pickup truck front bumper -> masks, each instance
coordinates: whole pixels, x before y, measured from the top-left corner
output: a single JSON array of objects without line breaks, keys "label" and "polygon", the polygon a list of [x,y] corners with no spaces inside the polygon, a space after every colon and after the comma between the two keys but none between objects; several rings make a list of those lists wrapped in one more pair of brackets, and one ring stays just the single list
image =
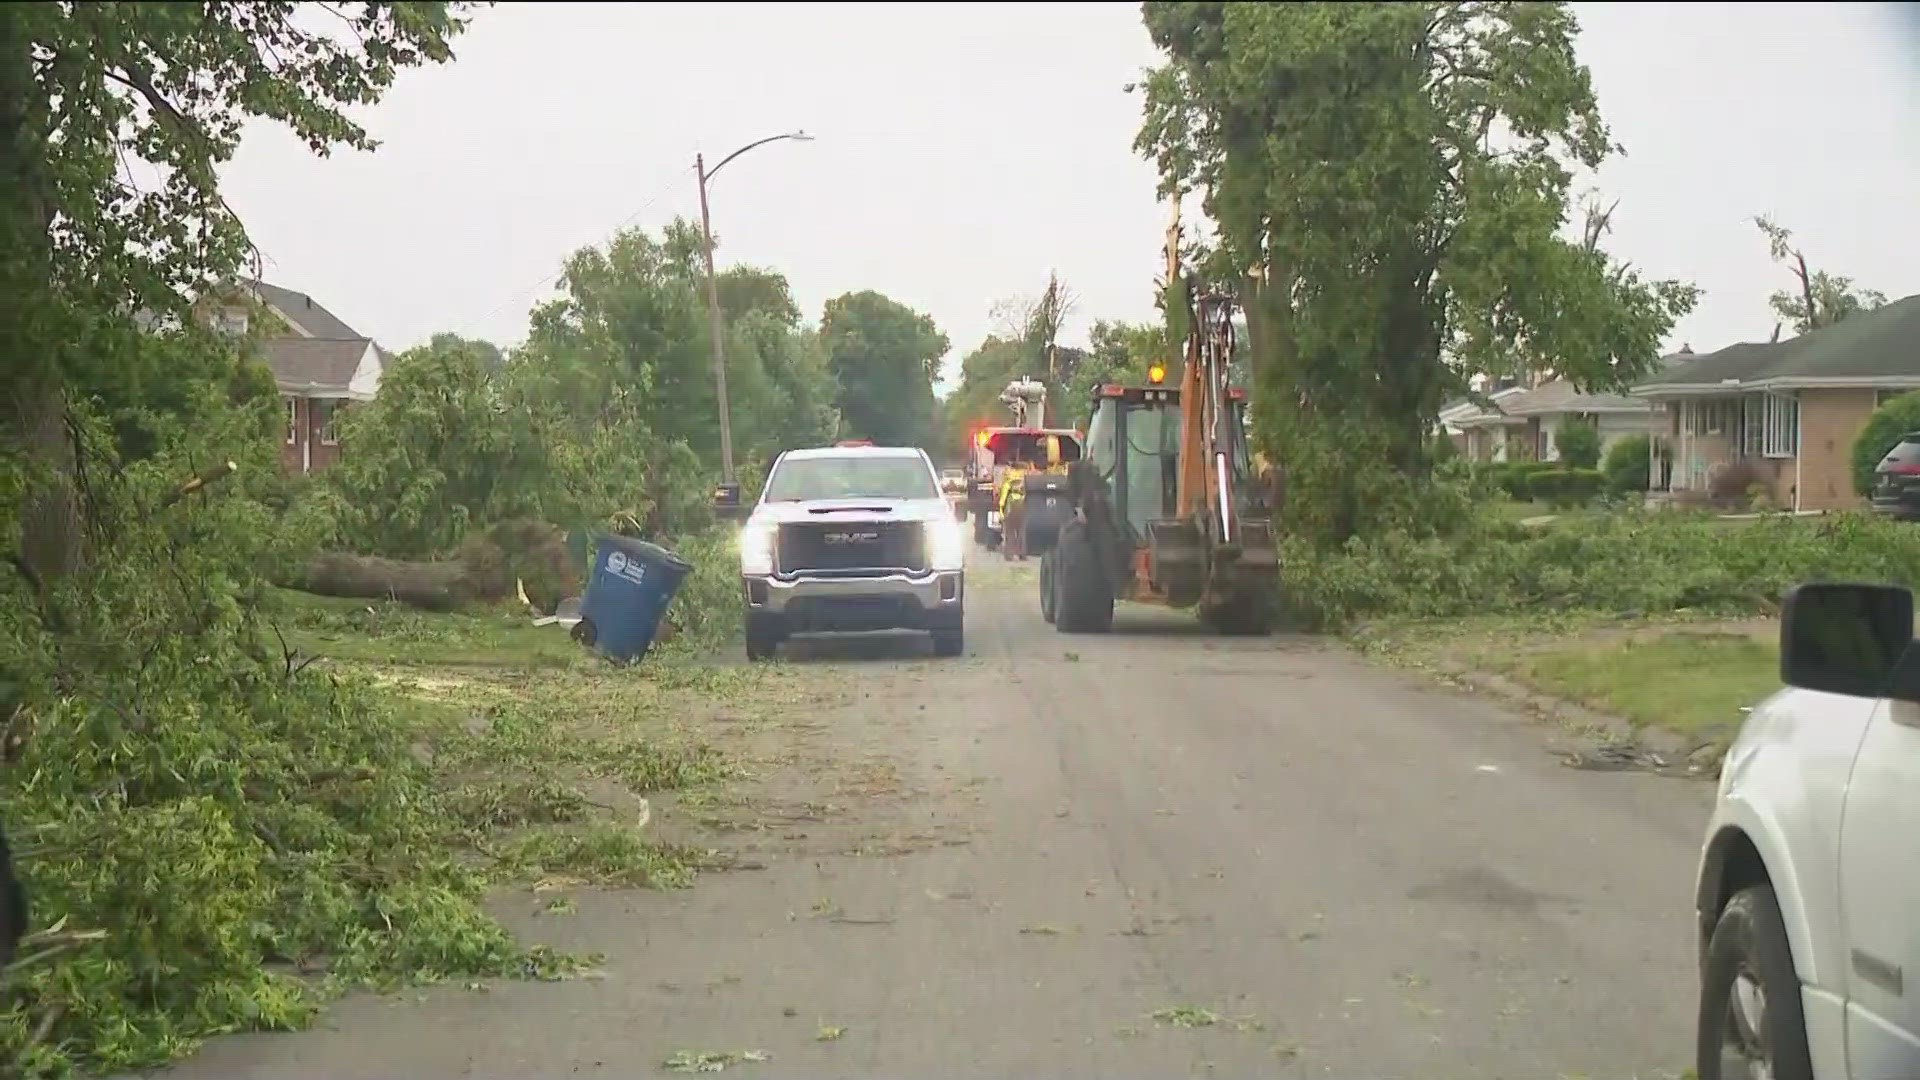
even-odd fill
[{"label": "pickup truck front bumper", "polygon": [[802,575],[786,578],[769,575],[744,576],[743,589],[748,621],[765,631],[777,633],[846,632],[899,629],[922,630],[958,630],[963,625],[964,571],[937,571],[920,574],[891,573],[868,576],[848,574]]}]

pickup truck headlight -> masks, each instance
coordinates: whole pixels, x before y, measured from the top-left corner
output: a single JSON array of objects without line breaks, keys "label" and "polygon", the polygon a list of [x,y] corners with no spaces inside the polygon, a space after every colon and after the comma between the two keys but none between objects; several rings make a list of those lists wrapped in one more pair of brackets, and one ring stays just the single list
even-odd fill
[{"label": "pickup truck headlight", "polygon": [[965,533],[960,524],[952,520],[935,520],[926,523],[926,534],[927,553],[930,567],[937,571],[953,571],[963,569],[965,549]]},{"label": "pickup truck headlight", "polygon": [[766,575],[774,572],[774,542],[776,527],[768,522],[749,523],[738,535],[741,565],[741,574],[746,575]]}]

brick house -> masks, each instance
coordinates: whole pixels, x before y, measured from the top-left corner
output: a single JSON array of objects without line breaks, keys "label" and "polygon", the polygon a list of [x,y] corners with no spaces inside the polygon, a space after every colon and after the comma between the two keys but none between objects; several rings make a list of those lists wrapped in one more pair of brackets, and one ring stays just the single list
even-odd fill
[{"label": "brick house", "polygon": [[216,328],[237,335],[253,335],[275,377],[288,420],[281,453],[283,468],[290,472],[306,474],[331,465],[341,454],[336,421],[345,409],[375,397],[388,357],[378,345],[303,293],[249,279],[200,303],[198,315]]},{"label": "brick house", "polygon": [[1492,421],[1502,415],[1498,408],[1502,402],[1525,392],[1527,387],[1516,384],[1500,385],[1478,385],[1474,387],[1477,397],[1462,397],[1446,402],[1438,412],[1438,428],[1468,460],[1479,462],[1507,461],[1507,441],[1504,428]]},{"label": "brick house", "polygon": [[[1583,392],[1568,380],[1549,377],[1528,383],[1509,384],[1483,395],[1481,404],[1464,398],[1441,409],[1441,420],[1450,434],[1458,431],[1457,443],[1469,459],[1481,463],[1507,461],[1558,461],[1555,434],[1567,422],[1587,423],[1599,429],[1602,453],[1624,438],[1651,434],[1652,412],[1648,402],[1620,394]],[[1663,369],[1685,356],[1669,356],[1659,362]]]},{"label": "brick house", "polygon": [[1750,464],[1773,505],[1798,512],[1858,508],[1865,500],[1853,491],[1851,463],[1852,446],[1874,410],[1887,398],[1920,388],[1920,296],[1912,296],[1783,342],[1738,344],[1694,356],[1633,388],[1631,394],[1655,406],[1655,476],[1670,468],[1667,490],[1673,493],[1705,493],[1716,476],[1738,461]]}]

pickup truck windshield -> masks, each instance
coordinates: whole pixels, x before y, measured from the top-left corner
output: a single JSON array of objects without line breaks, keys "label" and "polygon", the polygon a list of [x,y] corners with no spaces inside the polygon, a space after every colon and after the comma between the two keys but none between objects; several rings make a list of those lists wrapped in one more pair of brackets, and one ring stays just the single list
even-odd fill
[{"label": "pickup truck windshield", "polygon": [[941,498],[932,476],[921,459],[910,457],[860,455],[792,459],[782,462],[767,481],[766,501],[775,502],[868,498],[891,500],[925,500]]}]

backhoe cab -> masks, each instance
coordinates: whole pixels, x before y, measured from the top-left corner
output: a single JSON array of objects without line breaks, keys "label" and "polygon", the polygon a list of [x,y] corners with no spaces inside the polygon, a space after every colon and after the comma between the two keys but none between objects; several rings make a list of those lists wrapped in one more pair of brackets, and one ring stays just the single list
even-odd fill
[{"label": "backhoe cab", "polygon": [[1232,298],[1217,294],[1195,295],[1190,282],[1170,291],[1188,304],[1190,334],[1178,387],[1165,386],[1165,367],[1155,364],[1145,386],[1096,386],[1084,457],[1067,475],[1073,514],[1041,562],[1041,613],[1062,632],[1104,632],[1110,628],[1116,598],[1196,608],[1203,622],[1224,633],[1266,634],[1273,628],[1280,564],[1264,487],[1253,475],[1245,427],[1245,395],[1226,381],[1234,343]]}]

